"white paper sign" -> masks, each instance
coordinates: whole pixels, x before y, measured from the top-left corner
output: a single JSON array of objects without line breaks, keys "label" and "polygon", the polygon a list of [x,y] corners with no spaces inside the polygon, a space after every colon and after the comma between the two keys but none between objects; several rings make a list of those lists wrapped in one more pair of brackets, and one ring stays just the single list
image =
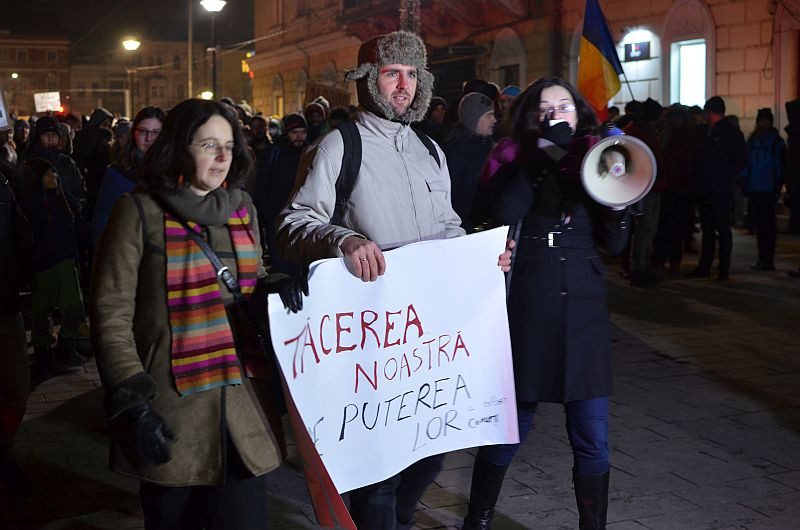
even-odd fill
[{"label": "white paper sign", "polygon": [[3,90],[0,87],[0,131],[8,130],[12,128],[12,124],[8,112],[8,108],[5,99]]},{"label": "white paper sign", "polygon": [[56,92],[33,93],[36,112],[45,112],[52,111],[57,112],[61,110],[61,106],[60,93],[56,91]]},{"label": "white paper sign", "polygon": [[376,282],[365,283],[350,274],[342,258],[319,261],[311,266],[309,278],[310,293],[300,314],[287,313],[277,295],[270,295],[270,331],[279,362],[301,417],[339,493],[387,479],[423,457],[469,447],[518,441],[515,395],[505,297],[504,276],[497,265],[498,255],[503,251],[507,230],[501,228],[460,238],[417,243],[385,253],[387,271]]}]

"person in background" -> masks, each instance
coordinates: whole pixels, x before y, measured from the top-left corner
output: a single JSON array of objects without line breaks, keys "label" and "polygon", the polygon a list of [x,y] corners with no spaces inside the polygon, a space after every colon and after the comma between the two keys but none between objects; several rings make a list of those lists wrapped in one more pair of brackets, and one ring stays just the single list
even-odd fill
[{"label": "person in background", "polygon": [[248,125],[250,134],[249,144],[253,151],[253,155],[257,158],[271,143],[270,137],[268,135],[268,125],[266,120],[262,115],[258,115],[251,118]]},{"label": "person in background", "polygon": [[348,111],[345,107],[338,106],[331,109],[330,113],[329,122],[330,129],[334,129],[344,122],[350,120],[350,115]]},{"label": "person in background", "polygon": [[[257,323],[266,318],[266,292],[280,292],[290,310],[301,309],[300,284],[287,277],[267,275],[261,263],[257,216],[249,197],[240,187],[250,175],[253,159],[234,111],[218,102],[190,99],[171,109],[156,142],[147,150],[139,175],[146,187],[118,199],[99,246],[92,282],[91,328],[98,369],[106,395],[106,410],[111,426],[111,470],[138,479],[146,528],[165,529],[251,530],[268,528],[265,475],[281,463],[279,420],[277,409],[278,380],[256,334]],[[239,291],[222,281],[198,240],[206,242],[236,280]]]},{"label": "person in background", "polygon": [[123,153],[129,153],[131,144],[133,140],[132,135],[132,124],[130,120],[124,118],[117,120],[112,129],[114,137],[111,152],[111,159],[112,163],[117,160],[119,160]]},{"label": "person in background", "polygon": [[14,121],[13,128],[13,142],[15,146],[18,160],[24,160],[26,152],[29,146],[29,141],[31,133],[31,127],[29,121],[22,119],[18,119]]},{"label": "person in background", "polygon": [[517,85],[508,85],[501,91],[497,101],[497,107],[496,116],[498,123],[495,128],[494,137],[496,139],[507,137],[512,135],[511,125],[510,121],[511,109],[516,99],[522,91]]},{"label": "person in background", "polygon": [[26,409],[27,399],[30,392],[30,369],[28,360],[26,331],[19,303],[19,293],[26,281],[24,277],[29,269],[28,259],[33,243],[28,222],[21,213],[6,174],[0,169],[0,276],[3,280],[0,284],[0,357],[3,363],[0,372],[0,495],[7,494],[21,496],[27,495],[31,490],[30,480],[18,467],[11,453],[14,438],[22,422]]},{"label": "person in background", "polygon": [[572,476],[581,529],[605,529],[610,468],[608,440],[609,398],[612,391],[611,330],[607,298],[606,267],[600,256],[600,248],[612,254],[622,252],[629,237],[627,209],[616,211],[592,201],[580,182],[581,163],[588,149],[598,141],[591,133],[598,126],[594,113],[579,93],[565,80],[544,76],[528,87],[519,97],[513,111],[514,140],[522,147],[517,160],[502,167],[493,177],[492,215],[496,221],[515,227],[517,246],[508,292],[508,309],[517,403],[520,443],[478,447],[474,465],[468,511],[462,530],[490,530],[504,476],[518,448],[533,427],[538,402],[564,403],[568,440],[573,452]]},{"label": "person in background", "polygon": [[445,124],[445,118],[448,107],[445,99],[436,96],[431,98],[431,104],[424,120],[419,124],[419,128],[439,144],[441,145],[446,141],[448,129]]},{"label": "person in background", "polygon": [[87,216],[91,218],[98,190],[106,169],[111,162],[111,150],[114,138],[111,128],[113,116],[109,111],[101,107],[94,109],[87,124],[75,134],[73,157],[85,180],[87,202],[86,211]]},{"label": "person in background", "polygon": [[459,122],[442,148],[447,159],[451,183],[451,197],[453,208],[461,220],[461,227],[468,233],[472,233],[475,229],[488,215],[487,193],[478,194],[480,172],[493,145],[492,136],[496,121],[493,102],[483,94],[475,92],[464,96],[459,105]]},{"label": "person in background", "polygon": [[161,131],[166,115],[164,111],[158,107],[148,106],[140,110],[135,117],[131,126],[133,142],[128,145],[127,151],[119,153],[118,158],[107,168],[99,188],[91,225],[92,238],[93,244],[97,243],[111,214],[112,209],[117,200],[126,193],[130,192],[140,183],[139,174],[141,160],[149,149],[156,141]]},{"label": "person in background", "polygon": [[30,140],[30,145],[26,152],[24,160],[36,158],[43,158],[49,161],[54,167],[59,176],[60,186],[72,197],[78,200],[82,210],[86,200],[86,190],[83,176],[78,167],[71,157],[63,153],[60,146],[62,141],[58,122],[51,117],[45,116],[38,119]]},{"label": "person in background", "polygon": [[324,136],[330,129],[328,122],[329,105],[328,100],[321,96],[317,96],[310,104],[305,107],[303,113],[307,122],[308,142],[313,143],[318,139]]},{"label": "person in background", "polygon": [[719,244],[718,265],[718,281],[728,281],[730,272],[732,246],[731,213],[733,206],[735,180],[747,166],[747,145],[740,130],[725,118],[725,102],[720,96],[713,96],[706,103],[704,107],[708,123],[700,137],[700,142],[694,164],[692,181],[695,185],[702,233],[702,241],[701,252],[697,268],[686,276],[692,278],[703,278],[711,276],[711,267],[716,254],[717,240]]},{"label": "person in background", "polygon": [[747,140],[748,162],[743,181],[748,200],[748,216],[751,216],[756,232],[758,252],[758,260],[750,269],[760,271],[775,271],[774,259],[777,233],[777,221],[776,206],[778,194],[783,185],[786,160],[786,146],[778,131],[774,126],[774,117],[770,108],[763,108],[758,110],[756,118],[756,127]]},{"label": "person in background", "polygon": [[[55,374],[77,373],[88,360],[75,350],[75,341],[79,334],[79,328],[84,319],[84,307],[78,274],[76,236],[76,226],[80,221],[79,203],[62,185],[57,170],[49,160],[42,158],[34,158],[26,161],[21,169],[18,197],[22,211],[32,226],[33,240],[33,249],[30,268],[33,274],[31,303],[32,307],[31,342],[34,348],[33,380],[38,384]],[[51,350],[54,340],[52,318],[57,308],[60,315],[60,323],[56,347]]]},{"label": "person in background", "polygon": [[282,128],[284,134],[276,139],[257,159],[256,174],[253,197],[261,221],[262,241],[266,247],[271,271],[298,274],[297,268],[283,259],[275,238],[276,229],[275,220],[289,199],[295,184],[297,170],[304,151],[308,145],[307,134],[307,124],[304,117],[297,112],[284,117]]}]

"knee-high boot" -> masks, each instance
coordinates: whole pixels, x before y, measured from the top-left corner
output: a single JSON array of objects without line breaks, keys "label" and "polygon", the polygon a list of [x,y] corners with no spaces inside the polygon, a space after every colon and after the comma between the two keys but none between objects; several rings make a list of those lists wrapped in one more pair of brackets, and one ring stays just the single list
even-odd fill
[{"label": "knee-high boot", "polygon": [[573,473],[574,489],[580,518],[579,525],[580,530],[605,530],[606,526],[608,498],[609,472],[597,475],[580,475]]},{"label": "knee-high boot", "polygon": [[508,466],[500,466],[489,462],[481,458],[475,458],[468,511],[461,530],[490,530],[496,504]]}]

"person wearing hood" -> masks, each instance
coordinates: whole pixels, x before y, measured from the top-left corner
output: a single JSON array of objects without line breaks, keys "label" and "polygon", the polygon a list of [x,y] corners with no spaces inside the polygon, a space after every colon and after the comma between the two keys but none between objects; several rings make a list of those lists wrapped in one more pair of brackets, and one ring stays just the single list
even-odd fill
[{"label": "person wearing hood", "polygon": [[[268,529],[265,474],[281,465],[277,378],[256,335],[257,322],[266,319],[266,293],[277,292],[292,311],[302,309],[300,284],[284,275],[268,275],[261,264],[257,214],[241,185],[252,170],[252,159],[236,115],[225,104],[192,98],[171,109],[156,140],[143,159],[139,174],[144,186],[118,199],[99,244],[92,282],[91,329],[99,374],[106,394],[106,412],[111,425],[111,470],[139,480],[146,529],[207,528],[238,530]],[[209,254],[214,254],[229,273],[222,278],[220,267],[213,265]]]},{"label": "person wearing hood", "polygon": [[30,139],[31,129],[30,123],[26,120],[22,119],[18,119],[14,121],[13,128],[13,139],[18,159],[22,161],[25,157],[25,153],[30,144],[29,139]]},{"label": "person wearing hood", "polygon": [[[493,146],[492,135],[496,122],[493,103],[486,95],[476,92],[464,96],[459,105],[459,123],[451,132],[447,141],[443,147],[448,163],[451,181],[453,208],[462,220],[461,226],[468,233],[472,233],[477,225],[485,219],[489,204],[481,206],[476,204],[480,172]],[[480,195],[486,197],[489,190]]]},{"label": "person wearing hood", "polygon": [[429,136],[438,143],[443,144],[447,138],[448,129],[445,123],[445,117],[447,113],[448,107],[446,100],[440,96],[436,96],[431,99],[430,107],[424,120],[420,123],[419,127]]},{"label": "person wearing hood", "polygon": [[113,206],[119,197],[133,190],[139,183],[139,171],[141,160],[145,154],[158,138],[163,124],[166,118],[165,112],[159,107],[149,106],[140,110],[135,117],[131,126],[133,141],[128,147],[105,172],[98,191],[95,207],[92,213],[92,219],[91,228],[93,245],[97,242],[101,236],[112,210]]},{"label": "person wearing hood", "polygon": [[744,185],[756,230],[758,253],[758,260],[750,269],[762,271],[770,271],[775,270],[774,260],[777,231],[777,222],[776,209],[777,195],[784,183],[784,172],[786,160],[786,146],[778,131],[773,125],[774,119],[771,109],[763,108],[758,110],[756,118],[756,127],[747,141],[748,157],[748,164],[744,174]]},{"label": "person wearing hood", "polygon": [[327,99],[321,96],[313,100],[310,104],[305,107],[303,113],[307,122],[308,138],[308,143],[313,143],[320,138],[329,132],[328,117],[329,105]]},{"label": "person wearing hood", "polygon": [[61,187],[79,202],[80,210],[85,202],[86,196],[86,190],[83,176],[73,159],[62,152],[60,130],[58,122],[50,116],[44,116],[37,120],[29,147],[26,151],[25,160],[40,158],[48,160],[54,167],[59,176],[59,180]]},{"label": "person wearing hood", "polygon": [[[277,242],[284,257],[303,267],[321,258],[343,257],[350,271],[364,282],[374,281],[387,271],[383,251],[424,240],[458,237],[465,234],[458,216],[451,206],[449,171],[443,152],[432,140],[440,164],[409,124],[423,120],[431,98],[434,78],[428,70],[425,45],[417,34],[398,30],[363,42],[358,53],[358,68],[347,73],[347,79],[356,81],[360,109],[355,122],[362,146],[361,166],[346,207],[341,211],[336,206],[335,183],[342,167],[344,141],[340,130],[331,131],[305,156],[298,173],[297,189],[278,218]],[[442,466],[444,455],[435,455],[419,461],[386,480],[350,491],[351,515],[358,528],[373,530],[395,530],[412,528],[417,503]],[[510,266],[510,251],[501,255],[500,267]]]},{"label": "person wearing hood", "polygon": [[106,169],[111,162],[111,150],[113,142],[113,133],[111,127],[113,116],[107,109],[100,107],[94,109],[86,126],[76,133],[73,144],[73,158],[85,177],[87,204],[87,215],[91,217],[99,187]]},{"label": "person wearing hood", "polygon": [[[31,303],[32,307],[31,342],[34,348],[34,380],[38,383],[56,374],[76,373],[87,360],[74,349],[80,325],[84,320],[84,305],[78,277],[76,238],[76,225],[79,221],[77,202],[62,184],[57,168],[48,160],[43,158],[32,158],[23,163],[18,196],[22,212],[31,224],[33,236],[33,247],[30,269],[33,274]],[[57,345],[51,352],[54,339],[51,317],[57,308],[61,316]]]},{"label": "person wearing hood", "polygon": [[275,219],[288,201],[295,182],[295,178],[302,154],[308,144],[307,136],[308,126],[304,116],[298,113],[292,113],[283,118],[283,133],[257,157],[257,168],[253,198],[260,217],[264,241],[270,260],[271,270],[288,273],[295,272],[293,267],[282,259],[275,241]]}]

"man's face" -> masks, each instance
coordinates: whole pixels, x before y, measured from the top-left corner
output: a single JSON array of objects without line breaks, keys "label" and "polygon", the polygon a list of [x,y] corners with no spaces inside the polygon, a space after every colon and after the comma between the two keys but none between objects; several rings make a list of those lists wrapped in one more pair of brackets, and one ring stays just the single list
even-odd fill
[{"label": "man's face", "polygon": [[258,119],[251,119],[249,124],[254,139],[262,139],[266,137],[266,124],[264,120]]},{"label": "man's face", "polygon": [[405,115],[413,102],[417,86],[417,68],[413,66],[409,66],[400,64],[393,64],[380,67],[377,84],[380,94],[384,99],[392,108],[396,116],[400,117]]},{"label": "man's face", "polygon": [[446,110],[445,106],[440,104],[435,107],[431,112],[431,120],[438,124],[443,124],[445,120]]},{"label": "man's face", "polygon": [[55,132],[49,131],[45,132],[39,136],[39,142],[42,147],[46,149],[59,148],[60,135]]},{"label": "man's face", "polygon": [[324,120],[324,115],[321,111],[313,110],[308,112],[307,112],[305,116],[308,124],[314,126],[320,125]]},{"label": "man's face", "polygon": [[307,129],[303,128],[296,128],[287,132],[287,136],[289,143],[295,147],[301,147],[305,145],[307,136]]},{"label": "man's face", "polygon": [[28,139],[30,132],[29,126],[22,125],[24,126],[19,126],[14,128],[15,137],[20,139],[22,142]]},{"label": "man's face", "polygon": [[479,120],[477,124],[475,133],[479,136],[484,137],[488,137],[492,135],[494,130],[495,125],[497,121],[494,112],[490,111],[482,115]]}]

